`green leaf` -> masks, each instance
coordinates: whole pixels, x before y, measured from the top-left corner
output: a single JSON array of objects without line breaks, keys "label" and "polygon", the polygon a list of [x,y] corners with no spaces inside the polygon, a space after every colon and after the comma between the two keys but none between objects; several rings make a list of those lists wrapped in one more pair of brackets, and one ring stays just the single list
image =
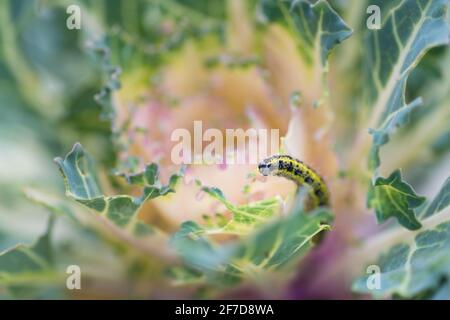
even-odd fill
[{"label": "green leaf", "polygon": [[97,179],[93,162],[83,149],[81,145],[77,143],[64,159],[60,158],[55,159],[64,178],[67,196],[88,207],[111,221],[116,225],[122,228],[126,228],[136,235],[145,235],[151,232],[148,226],[143,226],[137,219],[137,213],[144,202],[174,192],[174,187],[179,180],[183,173],[175,174],[171,176],[168,185],[162,185],[158,178],[158,168],[156,164],[151,164],[147,166],[143,172],[125,177],[130,184],[135,185],[143,186],[142,195],[139,197],[134,197],[127,195],[106,196],[102,194]]},{"label": "green leaf", "polygon": [[384,19],[384,23],[379,30],[369,30],[364,64],[367,68],[365,80],[367,90],[365,93],[367,105],[372,109],[369,120],[369,127],[374,135],[371,154],[370,165],[372,169],[376,169],[380,163],[378,156],[379,148],[389,141],[389,136],[396,127],[404,126],[408,120],[408,116],[414,108],[421,104],[420,100],[415,100],[410,103],[406,102],[405,93],[408,76],[429,48],[448,43],[449,29],[446,19],[448,0],[398,0],[388,2],[379,0],[372,3],[383,8],[390,7],[389,11],[385,10],[387,15]]},{"label": "green leaf", "polygon": [[[331,214],[327,209],[319,209],[312,213],[306,213],[301,210],[290,214],[287,218],[278,220],[259,231],[245,243],[242,243],[239,247],[238,259],[244,260],[236,265],[242,265],[242,269],[250,271],[256,266],[259,269],[277,270],[287,265],[296,259],[304,256],[315,244],[315,237],[319,235],[322,231],[330,230]],[[246,267],[250,264],[250,270]]]},{"label": "green leaf", "polygon": [[332,217],[329,211],[323,208],[308,213],[304,212],[300,205],[296,207],[290,214],[270,221],[254,232],[231,243],[221,245],[209,236],[207,227],[203,227],[191,221],[185,222],[174,236],[172,240],[172,245],[183,258],[186,264],[205,275],[205,279],[225,285],[233,284],[244,278],[253,278],[258,276],[262,273],[278,270],[301,258],[314,246],[316,237],[325,230],[329,230]]},{"label": "green leaf", "polygon": [[419,98],[409,104],[402,108],[401,108],[396,111],[391,113],[380,126],[377,130],[369,128],[369,132],[373,138],[373,145],[369,159],[369,168],[375,169],[379,166],[380,162],[379,155],[379,147],[389,142],[389,138],[390,134],[394,133],[396,129],[405,126],[409,121],[411,112],[422,104],[422,100]]},{"label": "green leaf", "polygon": [[178,231],[174,235],[171,241],[172,246],[175,248],[189,266],[204,272],[218,270],[220,266],[225,264],[232,254],[232,250],[226,250],[211,242],[205,235],[206,231],[200,226],[194,222],[188,221],[183,223]]},{"label": "green leaf", "polygon": [[266,222],[276,214],[280,208],[280,202],[275,198],[266,199],[239,206],[235,206],[225,198],[221,190],[215,188],[203,187],[202,190],[225,205],[225,206],[232,214],[232,218],[228,220],[220,214],[216,215],[216,221],[208,215],[204,217],[208,226],[208,228],[204,230],[210,234],[213,233],[236,234],[245,235],[257,227]]},{"label": "green leaf", "polygon": [[450,119],[450,77],[450,70],[447,65],[450,65],[450,46],[441,48],[438,48],[427,54],[411,75],[411,77],[408,81],[408,89],[421,95],[427,103],[426,107],[412,112],[410,123],[398,132],[390,144],[385,146],[381,154],[386,155],[380,168],[385,172],[390,172],[399,167],[407,169],[413,166],[422,165],[426,163],[427,167],[437,162],[450,148],[450,132],[448,126]]},{"label": "green leaf", "polygon": [[418,196],[410,185],[403,181],[401,175],[400,170],[396,170],[388,178],[379,177],[377,178],[368,195],[368,206],[375,209],[378,222],[382,223],[391,217],[395,217],[401,225],[411,230],[419,229],[421,226],[414,213],[413,209],[419,207],[425,201],[425,197]]},{"label": "green leaf", "polygon": [[54,218],[50,216],[46,232],[31,246],[20,244],[0,253],[0,283],[7,286],[24,287],[28,287],[34,284],[49,280],[55,278],[55,272],[53,264],[53,251],[50,237],[53,227]]},{"label": "green leaf", "polygon": [[261,11],[269,21],[284,21],[295,33],[299,42],[299,49],[303,55],[303,58],[312,65],[319,65],[323,67],[327,66],[327,58],[332,49],[351,35],[352,31],[341,18],[325,0],[320,0],[313,4],[304,0],[291,0],[275,1],[270,0],[261,2]]},{"label": "green leaf", "polygon": [[380,266],[380,288],[371,290],[367,287],[368,275],[356,280],[353,285],[353,290],[362,293],[369,293],[377,297],[382,297],[394,294],[408,298],[424,295],[433,296],[433,291],[437,294],[441,291],[442,280],[448,280],[450,276],[450,257],[448,253],[450,249],[450,202],[449,198],[450,180],[448,178],[436,196],[423,210],[419,216],[423,218],[420,222],[424,225],[420,230],[412,231],[405,231],[395,239],[401,239],[389,248],[381,255],[376,263],[370,263]]}]

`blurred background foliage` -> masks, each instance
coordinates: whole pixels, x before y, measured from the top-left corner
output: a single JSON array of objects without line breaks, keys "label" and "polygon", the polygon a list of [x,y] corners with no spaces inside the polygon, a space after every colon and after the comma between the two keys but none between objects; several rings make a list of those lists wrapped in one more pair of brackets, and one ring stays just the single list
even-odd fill
[{"label": "blurred background foliage", "polygon": [[[0,2],[0,206],[0,252],[21,243],[31,245],[46,229],[49,211],[27,199],[23,188],[30,187],[63,196],[63,181],[52,159],[57,155],[64,154],[75,141],[83,141],[83,145],[90,150],[96,160],[107,168],[115,168],[115,155],[111,135],[109,92],[120,85],[117,78],[123,69],[129,70],[154,68],[164,61],[168,54],[179,47],[185,38],[211,32],[220,33],[225,17],[225,3],[221,1],[156,1],[88,0],[84,1],[6,0]],[[123,249],[106,245],[99,235],[83,227],[76,227],[65,219],[57,219],[54,229],[55,247],[61,266],[69,265],[76,255],[78,260],[88,261],[87,269],[114,282],[120,272],[124,272],[132,279],[134,274],[148,276],[149,272],[145,266],[149,262],[129,257],[125,272],[117,260],[118,253],[123,260]],[[7,296],[4,288],[0,288],[0,297],[34,297],[54,298],[63,297],[66,293],[53,288],[51,279],[47,279],[48,286],[37,289],[30,286],[10,288]],[[66,26],[66,8],[72,4],[80,6],[82,13],[82,30],[69,30]],[[162,29],[167,21],[175,23],[177,27],[166,32]],[[54,203],[59,209],[71,212],[70,204]],[[96,270],[106,261],[110,271]],[[94,255],[96,251],[102,251],[100,259]],[[82,252],[85,247],[91,248],[88,252]],[[110,293],[114,297],[114,287]]]},{"label": "blurred background foliage", "polygon": [[54,156],[63,152],[74,140],[85,139],[98,146],[98,156],[103,159],[108,159],[109,124],[99,120],[100,111],[93,98],[101,83],[101,79],[99,69],[86,52],[83,35],[79,32],[71,32],[65,27],[66,19],[65,7],[41,1],[1,1],[0,19],[1,54],[0,65],[0,106],[1,110],[0,125],[1,134],[0,143],[1,156],[0,175],[1,192],[0,211],[0,226],[4,239],[0,244],[2,249],[21,241],[29,242],[44,230],[46,220],[42,215],[47,214],[40,208],[26,201],[21,190],[24,186],[38,185],[61,193],[61,182],[52,160]]}]

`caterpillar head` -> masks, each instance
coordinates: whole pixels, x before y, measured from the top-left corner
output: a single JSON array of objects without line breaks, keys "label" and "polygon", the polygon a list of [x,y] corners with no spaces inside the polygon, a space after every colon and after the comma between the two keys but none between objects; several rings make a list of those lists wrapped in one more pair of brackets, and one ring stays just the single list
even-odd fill
[{"label": "caterpillar head", "polygon": [[278,168],[277,164],[270,158],[269,158],[262,161],[258,164],[258,169],[261,174],[265,176],[271,175],[270,174],[274,171],[278,169]]}]

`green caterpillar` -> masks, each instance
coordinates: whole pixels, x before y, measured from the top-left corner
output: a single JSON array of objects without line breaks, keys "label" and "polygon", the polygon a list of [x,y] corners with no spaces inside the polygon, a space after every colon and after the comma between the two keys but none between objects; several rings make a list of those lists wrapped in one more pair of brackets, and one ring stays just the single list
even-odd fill
[{"label": "green caterpillar", "polygon": [[310,167],[299,160],[287,155],[274,155],[260,162],[258,166],[258,169],[261,174],[265,176],[272,175],[284,177],[295,182],[299,187],[305,185],[309,186],[309,201],[313,201],[307,207],[312,208],[319,206],[329,206],[329,194],[327,186],[324,180]]}]

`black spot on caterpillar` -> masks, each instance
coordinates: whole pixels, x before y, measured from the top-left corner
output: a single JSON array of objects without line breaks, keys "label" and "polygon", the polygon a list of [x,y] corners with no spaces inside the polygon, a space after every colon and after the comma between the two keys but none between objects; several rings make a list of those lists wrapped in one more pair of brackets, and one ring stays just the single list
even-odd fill
[{"label": "black spot on caterpillar", "polygon": [[329,192],[324,180],[310,167],[301,161],[287,155],[274,155],[260,162],[258,168],[260,173],[265,176],[272,175],[284,177],[295,182],[299,187],[306,184],[309,189],[309,201],[313,201],[307,206],[311,208],[319,206],[327,206],[329,203]]}]

